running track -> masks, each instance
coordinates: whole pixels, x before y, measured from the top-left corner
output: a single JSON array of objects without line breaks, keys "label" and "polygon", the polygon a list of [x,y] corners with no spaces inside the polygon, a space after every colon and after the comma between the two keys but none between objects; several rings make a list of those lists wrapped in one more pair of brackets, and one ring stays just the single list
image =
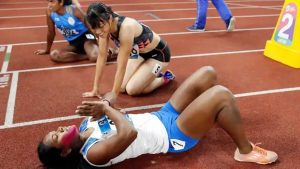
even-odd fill
[{"label": "running track", "polygon": [[[128,160],[111,168],[141,169],[162,169],[214,169],[218,168],[227,169],[275,168],[282,169],[300,168],[300,161],[296,160],[300,151],[299,124],[300,118],[298,114],[300,107],[298,103],[300,95],[300,81],[299,70],[288,67],[262,56],[265,44],[271,37],[284,0],[226,0],[229,6],[237,20],[237,30],[231,33],[224,32],[224,25],[212,5],[210,4],[207,23],[207,33],[197,33],[187,32],[185,28],[193,23],[196,12],[194,1],[172,0],[154,0],[150,2],[145,0],[115,1],[105,1],[111,5],[115,11],[121,14],[135,18],[149,25],[167,41],[171,48],[173,58],[169,68],[176,74],[176,81],[146,96],[136,98],[125,95],[121,95],[117,104],[131,112],[151,111],[159,108],[186,77],[201,66],[210,65],[214,66],[218,73],[219,83],[230,88],[236,96],[245,124],[245,128],[250,140],[254,142],[262,142],[262,147],[274,150],[279,154],[279,162],[268,166],[240,163],[233,160],[234,144],[227,134],[217,126],[210,131],[205,139],[194,149],[188,152],[179,154],[153,155],[145,155],[136,159]],[[0,64],[1,68],[0,79],[0,136],[1,144],[0,169],[27,169],[36,168],[39,164],[36,153],[36,146],[46,132],[55,129],[60,125],[78,124],[82,119],[74,115],[75,107],[82,102],[81,94],[92,88],[95,65],[86,61],[68,64],[58,64],[51,62],[47,56],[38,56],[33,54],[34,50],[45,46],[46,33],[45,16],[46,1],[33,0],[27,1],[13,0],[0,2]],[[113,83],[111,77],[114,73],[116,64],[112,63],[107,67],[103,82],[103,92],[108,91]],[[54,47],[65,45],[62,37],[57,34]],[[91,1],[82,1],[84,10]]]}]

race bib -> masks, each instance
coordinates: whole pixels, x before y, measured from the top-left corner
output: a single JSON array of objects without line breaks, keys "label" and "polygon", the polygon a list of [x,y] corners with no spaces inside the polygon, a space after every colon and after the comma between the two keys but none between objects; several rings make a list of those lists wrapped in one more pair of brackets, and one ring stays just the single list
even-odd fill
[{"label": "race bib", "polygon": [[130,56],[130,59],[138,59],[139,55],[139,48],[137,44],[135,44],[132,49]]}]

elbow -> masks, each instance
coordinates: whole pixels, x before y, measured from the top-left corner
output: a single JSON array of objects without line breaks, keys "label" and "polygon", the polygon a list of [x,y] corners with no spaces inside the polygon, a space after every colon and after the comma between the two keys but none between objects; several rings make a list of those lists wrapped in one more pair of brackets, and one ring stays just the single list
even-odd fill
[{"label": "elbow", "polygon": [[133,129],[130,130],[129,137],[133,139],[131,140],[135,140],[137,137],[138,133],[136,129],[132,126],[131,128]]},{"label": "elbow", "polygon": [[124,132],[122,136],[124,137],[124,140],[130,140],[131,142],[135,140],[137,137],[138,133],[136,129],[131,125],[129,125],[126,130],[126,132]]}]

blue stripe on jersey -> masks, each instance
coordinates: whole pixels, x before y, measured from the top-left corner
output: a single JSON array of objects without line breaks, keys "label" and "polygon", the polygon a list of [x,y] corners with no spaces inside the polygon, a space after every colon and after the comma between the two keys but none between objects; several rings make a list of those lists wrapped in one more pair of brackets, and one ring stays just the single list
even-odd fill
[{"label": "blue stripe on jersey", "polygon": [[85,155],[83,156],[87,155],[87,152],[90,147],[98,140],[99,140],[99,139],[91,137],[89,138],[88,139],[85,143],[81,149],[81,151],[80,151],[82,155]]},{"label": "blue stripe on jersey", "polygon": [[87,129],[88,119],[87,117],[81,124],[79,128],[79,131],[82,132],[86,130]]}]

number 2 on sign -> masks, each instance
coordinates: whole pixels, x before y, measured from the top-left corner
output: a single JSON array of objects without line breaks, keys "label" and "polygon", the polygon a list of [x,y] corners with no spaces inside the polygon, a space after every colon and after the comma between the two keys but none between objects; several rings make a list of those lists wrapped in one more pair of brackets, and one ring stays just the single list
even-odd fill
[{"label": "number 2 on sign", "polygon": [[290,46],[291,45],[293,40],[294,30],[296,20],[297,12],[297,7],[295,3],[291,3],[286,6],[282,15],[282,17],[278,26],[277,27],[276,33],[274,39],[279,43]]},{"label": "number 2 on sign", "polygon": [[293,24],[294,19],[292,15],[290,13],[286,13],[282,18],[281,22],[285,23],[286,19],[288,21],[286,25],[279,30],[279,32],[278,36],[281,38],[285,39],[289,39],[290,36],[291,35],[285,32],[290,29]]}]

